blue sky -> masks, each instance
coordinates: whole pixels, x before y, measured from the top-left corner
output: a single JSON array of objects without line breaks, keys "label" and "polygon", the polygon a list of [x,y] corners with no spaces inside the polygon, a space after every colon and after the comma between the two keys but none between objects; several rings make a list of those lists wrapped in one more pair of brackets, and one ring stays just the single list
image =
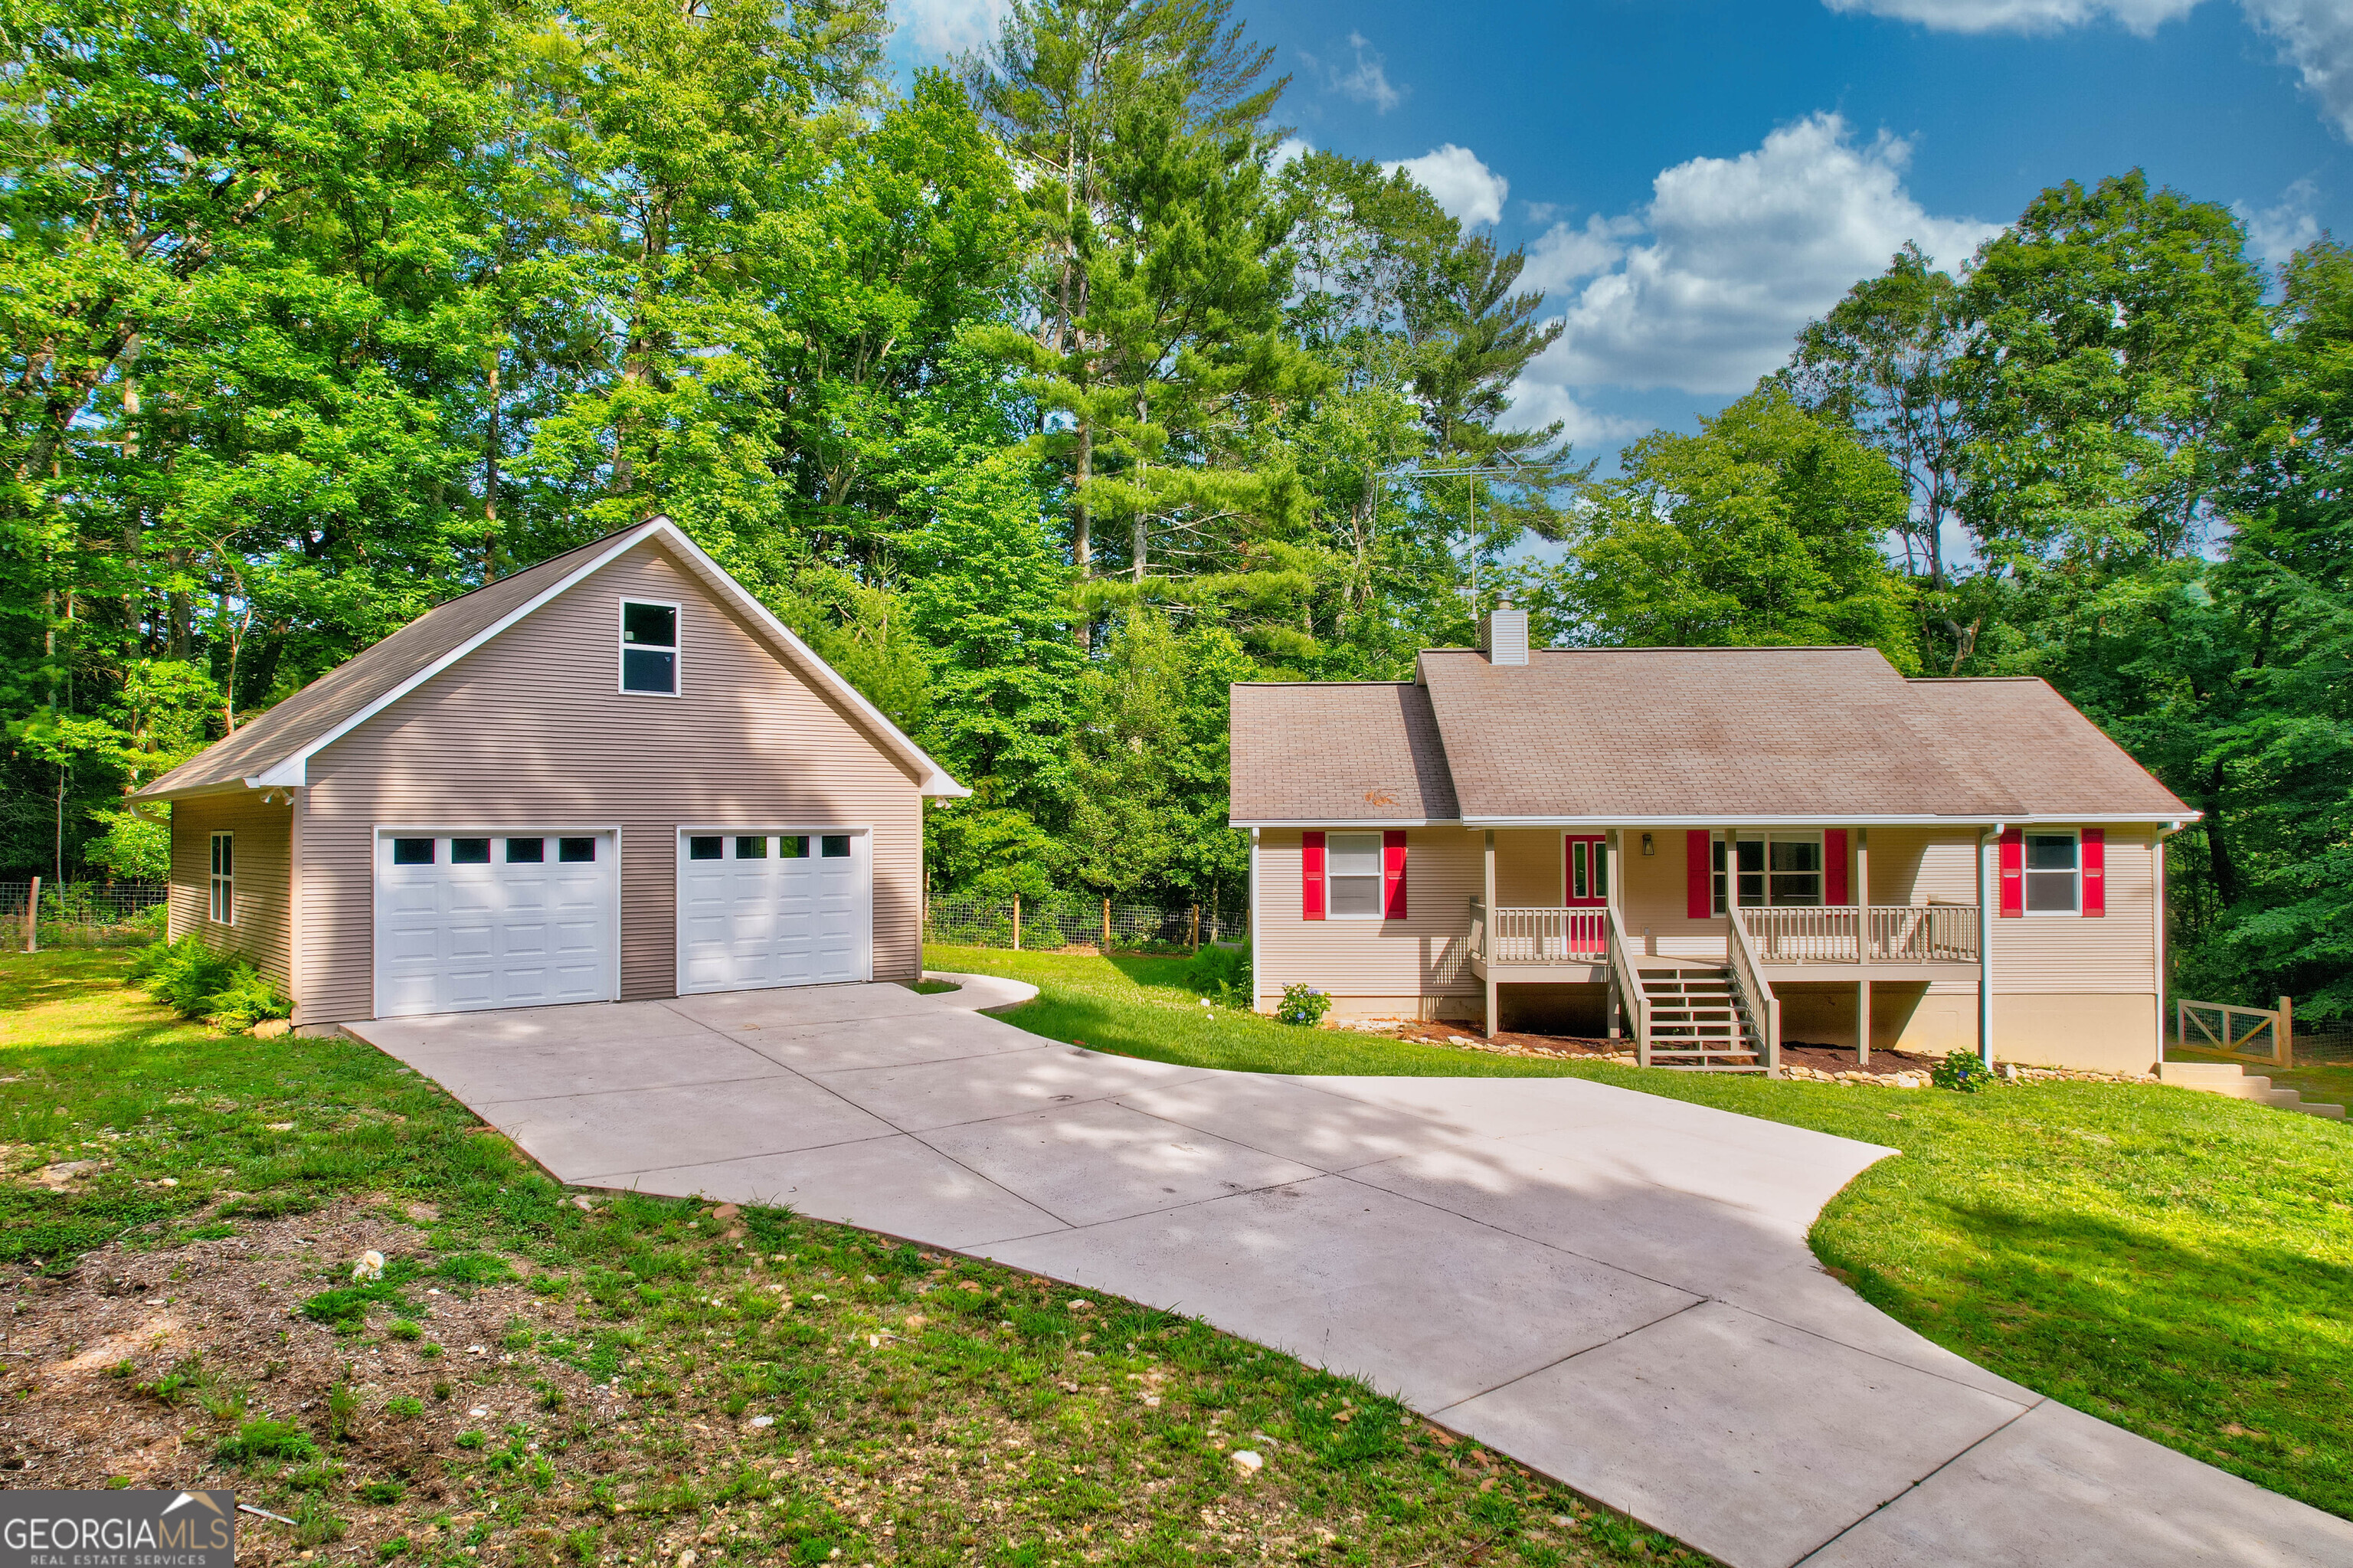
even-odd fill
[{"label": "blue sky", "polygon": [[[1519,411],[1531,421],[1563,418],[1586,453],[1603,456],[1654,424],[1687,428],[1783,360],[1793,334],[1909,238],[1952,263],[2048,185],[2144,167],[2155,181],[2238,207],[2260,250],[2276,259],[2326,229],[2353,233],[2353,0],[1608,0],[1438,7],[1394,0],[1236,0],[1235,10],[1293,79],[1281,115],[1306,143],[1358,156],[1409,163],[1454,214],[1529,250],[1527,275],[1569,330],[1522,383]],[[1003,0],[897,0],[900,59],[923,59],[969,43],[989,27]]]}]

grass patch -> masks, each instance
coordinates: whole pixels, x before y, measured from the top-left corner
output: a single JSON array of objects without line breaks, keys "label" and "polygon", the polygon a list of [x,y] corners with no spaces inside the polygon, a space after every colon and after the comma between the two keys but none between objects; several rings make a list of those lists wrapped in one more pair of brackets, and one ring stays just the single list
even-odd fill
[{"label": "grass patch", "polygon": [[[10,1171],[90,1160],[61,1191],[0,1180],[12,1345],[45,1372],[0,1408],[0,1447],[27,1457],[44,1486],[193,1486],[214,1461],[236,1466],[240,1496],[297,1523],[243,1522],[289,1550],[333,1544],[354,1561],[675,1563],[690,1547],[704,1561],[908,1564],[1325,1561],[1363,1564],[1696,1563],[1699,1559],[1342,1379],[1184,1319],[773,1210],[596,1193],[586,1210],[427,1080],[355,1042],[231,1036],[180,1021],[123,987],[119,952],[0,956],[0,1134]],[[122,1349],[77,1361],[101,1316],[127,1323]],[[350,1262],[361,1246],[385,1254],[385,1278],[353,1285]],[[1253,1479],[1228,1457],[1245,1447],[1266,1460]],[[188,1238],[234,1206],[232,1234]]]},{"label": "grass patch", "polygon": [[[1157,1060],[1248,1070],[1313,1074],[1578,1075],[1903,1150],[1862,1174],[1826,1207],[1810,1232],[1815,1255],[1873,1303],[1937,1342],[2010,1379],[2312,1505],[2353,1518],[2353,1429],[2343,1419],[2353,1381],[2353,1135],[2345,1124],[2166,1086],[2057,1082],[1993,1087],[1975,1095],[1879,1089],[1500,1057],[1325,1030],[1303,1030],[1203,1007],[1183,983],[1183,960],[1114,955],[1108,959],[933,948],[927,964],[1031,980],[1039,998],[1002,1016],[1039,1034]],[[2353,1072],[2321,1067],[2277,1076],[2317,1097],[2343,1098]]]},{"label": "grass patch", "polygon": [[962,988],[955,982],[928,979],[922,979],[917,980],[901,982],[905,988],[918,994],[929,995],[948,993],[958,991]]}]

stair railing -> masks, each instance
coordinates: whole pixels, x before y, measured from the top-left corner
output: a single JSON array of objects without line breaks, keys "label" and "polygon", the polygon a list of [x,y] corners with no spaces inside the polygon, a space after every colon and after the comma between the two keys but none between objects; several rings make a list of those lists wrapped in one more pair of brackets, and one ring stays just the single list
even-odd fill
[{"label": "stair railing", "polygon": [[1648,1067],[1651,1064],[1651,1029],[1648,1000],[1630,959],[1627,936],[1619,908],[1613,906],[1607,908],[1607,955],[1623,1005],[1630,1010],[1634,1023],[1638,1065]]},{"label": "stair railing", "polygon": [[1760,1039],[1761,1054],[1768,1075],[1778,1075],[1780,1035],[1778,1001],[1763,974],[1746,925],[1736,910],[1728,921],[1727,968],[1742,1006]]}]

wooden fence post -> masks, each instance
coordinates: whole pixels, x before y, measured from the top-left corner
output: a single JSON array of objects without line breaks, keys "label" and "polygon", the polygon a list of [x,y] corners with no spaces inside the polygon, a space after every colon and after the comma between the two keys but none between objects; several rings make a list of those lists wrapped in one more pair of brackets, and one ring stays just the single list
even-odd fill
[{"label": "wooden fence post", "polygon": [[41,880],[37,874],[31,877],[25,914],[26,936],[24,950],[27,953],[37,952],[37,911]]},{"label": "wooden fence post", "polygon": [[2274,1065],[2283,1067],[2293,1067],[2293,1001],[2291,996],[2283,995],[2278,998],[2278,1007],[2274,1025]]},{"label": "wooden fence post", "polygon": [[1102,952],[1106,955],[1112,950],[1112,925],[1111,900],[1108,895],[1104,895],[1102,901],[1103,919]]},{"label": "wooden fence post", "polygon": [[1021,945],[1021,900],[1019,895],[1014,895],[1012,902],[1012,950],[1019,951]]},{"label": "wooden fence post", "polygon": [[1198,951],[1200,943],[1200,906],[1197,903],[1191,906],[1190,949]]}]

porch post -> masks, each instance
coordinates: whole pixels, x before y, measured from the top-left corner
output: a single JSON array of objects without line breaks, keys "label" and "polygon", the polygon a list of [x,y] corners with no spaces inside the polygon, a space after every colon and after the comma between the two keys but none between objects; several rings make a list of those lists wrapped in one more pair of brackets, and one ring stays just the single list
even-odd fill
[{"label": "porch post", "polygon": [[1738,918],[1739,873],[1736,827],[1724,829],[1725,872],[1725,896],[1726,905],[1725,917],[1726,921],[1725,962],[1728,965],[1733,961],[1734,947],[1730,924]]},{"label": "porch post", "polygon": [[1858,1065],[1868,1067],[1871,1049],[1871,980],[1867,971],[1871,959],[1871,903],[1868,867],[1868,828],[1856,830],[1854,894],[1858,907],[1858,965],[1862,971],[1858,982]]},{"label": "porch post", "polygon": [[1484,987],[1484,1033],[1492,1040],[1498,1032],[1499,1001],[1494,944],[1493,938],[1495,924],[1497,888],[1494,830],[1489,829],[1483,832],[1483,895],[1489,938]]},{"label": "porch post", "polygon": [[1977,845],[1978,874],[1978,938],[1979,975],[1978,990],[1978,1040],[1979,1058],[1989,1070],[1994,1064],[1991,978],[1991,948],[1994,926],[1989,852],[2000,839],[2006,824],[1997,822],[1980,836]]},{"label": "porch post", "polygon": [[[1614,931],[1622,921],[1620,883],[1622,862],[1620,848],[1622,834],[1621,830],[1611,830],[1606,834],[1607,878],[1605,910],[1611,922],[1609,928],[1605,931],[1605,960],[1610,952]],[[1613,1041],[1621,1037],[1620,1007],[1615,962],[1605,962],[1606,998],[1606,1036]]]}]

